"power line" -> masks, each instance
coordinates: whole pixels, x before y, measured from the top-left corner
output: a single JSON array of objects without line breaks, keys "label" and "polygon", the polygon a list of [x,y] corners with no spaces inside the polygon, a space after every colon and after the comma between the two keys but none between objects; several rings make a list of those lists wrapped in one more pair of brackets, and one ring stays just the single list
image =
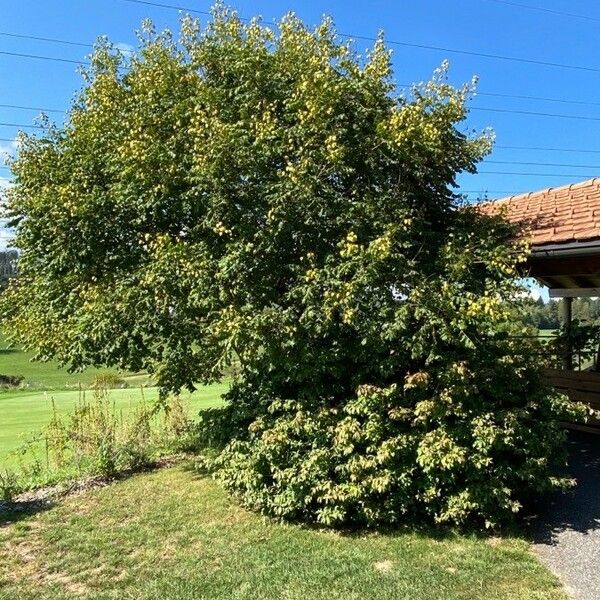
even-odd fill
[{"label": "power line", "polygon": [[[576,178],[593,178],[599,175],[598,174],[594,175],[570,174],[546,173],[513,172],[485,171],[478,171],[478,174],[508,175],[519,176],[555,177]],[[457,193],[482,193],[477,191],[467,191],[457,190]],[[493,191],[489,190],[483,193],[511,193],[506,191]],[[4,166],[0,166],[0,170],[10,170],[9,167]],[[542,163],[520,163],[523,164],[544,164]],[[491,163],[495,161],[487,161]],[[513,164],[519,164],[518,162]]]},{"label": "power line", "polygon": [[[497,144],[499,145],[494,145],[494,149],[510,150],[529,151],[554,152],[569,153],[600,154],[600,149],[567,148],[540,146],[508,145]],[[30,107],[0,104],[0,107],[22,108],[29,110],[38,110],[44,112],[55,112],[62,113],[67,112],[56,109],[51,109],[40,107]],[[519,161],[513,164],[523,164],[533,165],[535,164],[553,166],[568,166],[584,168],[598,168],[594,165],[584,165],[545,163],[524,163]],[[43,127],[37,125],[18,123],[11,123],[1,122],[0,126],[39,129]],[[12,142],[15,138],[0,138],[1,142]],[[501,164],[512,164],[504,161]],[[502,161],[492,161],[488,161],[500,163]]]},{"label": "power line", "polygon": [[41,127],[40,125],[24,124],[0,122],[0,126],[11,127],[23,128],[27,128],[40,129]]},{"label": "power line", "polygon": [[[582,101],[567,99],[543,97],[539,96],[509,94],[497,92],[476,92],[476,95],[489,97],[510,98],[580,105],[600,106],[600,102]],[[93,48],[93,45],[69,40],[22,34],[15,34],[8,32],[0,32],[0,36],[4,36],[77,46]],[[89,65],[89,62],[44,55],[37,55],[4,51],[0,51],[0,55],[59,62],[82,65]],[[210,12],[197,10],[185,7],[170,5],[142,0],[120,0],[128,2],[171,9],[184,10],[201,14],[210,15]],[[422,45],[388,40],[389,44],[398,44],[453,52],[468,53],[479,55],[479,53],[474,53]],[[345,37],[353,37],[357,39],[366,39],[374,42],[377,38],[347,34],[339,34]],[[593,68],[576,65],[556,65],[558,66],[580,68],[600,72],[600,69]],[[507,60],[529,60],[516,57],[500,57]],[[399,87],[412,88],[411,84],[399,84]],[[564,118],[573,118],[565,115]],[[54,110],[47,109],[50,113]]]},{"label": "power line", "polygon": [[67,45],[90,48],[94,48],[92,44],[83,43],[79,42],[61,39],[44,37],[25,34],[20,34],[9,32],[0,32],[0,37],[6,37],[31,40],[38,41]]},{"label": "power line", "polygon": [[539,166],[549,166],[579,168],[600,169],[600,165],[584,165],[572,164],[558,163],[536,162],[510,161],[489,160],[485,160],[485,164],[505,164],[516,165]]},{"label": "power line", "polygon": [[[508,109],[485,107],[469,107],[469,110],[500,113],[515,114],[548,118],[555,118],[590,121],[600,121],[600,117],[596,117],[584,115],[572,115],[561,113],[551,113],[513,109]],[[39,107],[31,107],[18,105],[0,104],[0,107],[28,110],[34,110],[46,112],[63,113],[68,112],[63,110]],[[54,59],[50,57],[43,57],[53,61]],[[40,55],[35,58],[42,58]]]},{"label": "power line", "polygon": [[[385,42],[391,45],[395,45],[450,53],[504,61],[510,61],[548,67],[583,71],[590,72],[600,72],[600,68],[547,61],[532,59],[480,52],[463,50],[439,46],[402,42],[389,39]],[[353,35],[340,33],[341,36],[375,42],[378,39],[374,37]]]},{"label": "power line", "polygon": [[[542,101],[566,104],[594,106],[600,106],[600,102],[586,101],[581,101],[570,99],[555,98],[517,94],[511,94],[496,92],[475,92],[475,96],[521,99],[527,100]],[[0,55],[12,56],[16,57],[41,60],[54,61],[85,66],[90,64],[89,62],[44,55],[36,55],[4,51],[0,51]],[[15,34],[15,37],[52,42],[84,46],[92,48],[94,46],[59,39],[25,35]],[[412,88],[415,84],[398,84],[398,87],[408,88]],[[61,112],[53,109],[39,109],[49,112]],[[487,109],[481,108],[477,110],[492,110],[499,111],[502,109]],[[564,118],[575,118],[575,117],[567,115],[560,115]],[[0,32],[0,35],[13,35],[5,32]],[[132,2],[135,0],[120,0],[123,1]],[[158,5],[155,3],[149,3],[152,5]],[[579,117],[584,119],[589,117]]]},{"label": "power line", "polygon": [[572,179],[574,178],[591,179],[596,177],[600,174],[572,174],[550,173],[540,173],[518,172],[496,171],[478,171],[477,174],[505,175],[516,176],[552,177],[567,178]]},{"label": "power line", "polygon": [[468,200],[478,199],[490,201],[499,200],[508,197],[518,195],[520,194],[512,194],[509,196],[499,195],[495,195],[491,196],[484,194],[483,195],[479,194],[475,194],[471,195],[465,195]]},{"label": "power line", "polygon": [[[600,121],[600,117],[594,117],[583,115],[571,115],[559,113],[542,113],[534,111],[525,111],[513,109],[506,109],[486,107],[469,107],[470,110],[492,112],[522,114],[532,116],[581,120],[585,120]],[[69,111],[51,108],[37,107],[7,104],[0,104],[0,108],[6,108],[28,110],[44,112],[59,113],[65,114]],[[506,94],[485,94],[490,95],[519,98],[521,96],[513,96]],[[549,100],[559,102],[563,100],[538,98],[540,100]],[[600,103],[589,103],[596,104],[600,105]]]},{"label": "power line", "polygon": [[[569,153],[600,154],[600,149],[566,148],[539,146],[501,145],[495,145],[493,149],[528,151],[553,152]],[[600,168],[600,166],[592,165],[583,165],[556,163],[543,163],[515,161],[508,161],[486,160],[487,163],[506,164],[518,164],[548,166],[559,166],[581,168]],[[23,128],[41,129],[43,126],[29,124],[0,122],[0,126]],[[38,110],[50,113],[51,109],[28,107],[21,107],[33,110]],[[0,142],[13,142],[16,138],[0,138]],[[57,110],[54,112],[66,112]],[[1,107],[8,105],[0,105]]]},{"label": "power line", "polygon": [[0,108],[7,108],[14,109],[27,110],[44,112],[63,113],[68,112],[64,110],[45,108],[16,105],[8,104],[0,104]]},{"label": "power line", "polygon": [[[537,96],[517,94],[510,94],[495,92],[481,92],[477,90],[473,93],[475,97],[479,96],[516,99],[523,100],[529,100],[549,102],[578,105],[595,106],[600,106],[600,102],[585,101]],[[415,87],[415,84],[397,84],[398,87],[403,88],[411,88]]]},{"label": "power line", "polygon": [[500,194],[514,194],[514,192],[513,191],[503,190],[467,190],[458,189],[455,193],[477,194],[487,193]]},{"label": "power line", "polygon": [[491,112],[500,113],[519,114],[529,116],[533,116],[551,118],[556,118],[591,121],[600,121],[600,117],[596,117],[576,115],[570,115],[559,113],[548,113],[533,111],[520,110],[483,107],[469,107],[469,110]]},{"label": "power line", "polygon": [[600,154],[600,150],[590,149],[561,148],[552,147],[534,146],[505,145],[495,145],[494,148],[497,149],[523,150],[528,151],[538,151],[555,152],[578,153],[583,153]]},{"label": "power line", "polygon": [[509,98],[530,100],[550,102],[566,104],[596,106],[600,106],[600,102],[586,101],[581,101],[569,99],[565,99],[545,97],[525,95],[517,95],[500,93],[484,92],[475,91],[475,96],[497,97],[502,98]]},{"label": "power line", "polygon": [[565,16],[589,21],[600,22],[600,18],[593,17],[593,16],[567,12],[537,6],[533,6],[509,0],[488,0],[486,1],[525,9],[533,11],[543,12],[560,16]]},{"label": "power line", "polygon": [[[497,60],[511,61],[548,67],[577,70],[592,72],[600,72],[600,68],[547,61],[480,52],[422,44],[404,42],[387,39],[387,43],[393,45],[436,51],[447,52],[456,54],[473,56]],[[211,16],[211,12],[194,9],[184,6],[179,6],[145,0],[120,0],[124,2],[157,7]],[[348,34],[339,32],[340,36],[348,38],[374,42],[379,41],[376,37]],[[269,21],[265,21],[266,25],[276,26],[276,23]],[[239,18],[246,22],[250,19]]]},{"label": "power line", "polygon": [[[211,16],[212,12],[193,9],[186,7],[173,5],[147,1],[145,0],[122,0],[122,1],[136,4],[145,5],[161,8],[178,10],[196,14],[201,14]],[[274,23],[270,22],[266,23],[273,25]],[[240,19],[243,20],[249,20],[247,19]]]},{"label": "power line", "polygon": [[39,55],[20,53],[5,51],[0,51],[0,55],[31,59],[60,62],[63,63],[76,64],[81,66],[85,66],[91,64],[88,62],[80,61],[76,60],[57,57],[51,57],[43,55]]}]

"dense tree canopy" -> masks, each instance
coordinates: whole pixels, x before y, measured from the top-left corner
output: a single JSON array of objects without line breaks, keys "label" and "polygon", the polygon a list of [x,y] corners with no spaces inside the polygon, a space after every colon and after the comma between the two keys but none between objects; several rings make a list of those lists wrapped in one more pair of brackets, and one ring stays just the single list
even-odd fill
[{"label": "dense tree canopy", "polygon": [[152,371],[165,392],[219,379],[233,362],[238,371],[224,416],[233,438],[211,465],[247,505],[280,517],[316,520],[326,524],[397,522],[409,515],[425,514],[440,521],[491,520],[517,510],[524,491],[547,489],[557,482],[548,474],[563,439],[555,419],[570,407],[541,385],[538,366],[512,334],[519,329],[509,311],[522,247],[507,241],[512,231],[498,218],[492,220],[461,204],[453,189],[458,173],[472,172],[491,146],[490,136],[462,133],[472,84],[456,90],[445,82],[445,68],[404,97],[393,86],[389,52],[380,40],[364,60],[346,43],[339,42],[329,20],[311,31],[292,15],[283,19],[276,30],[243,21],[219,6],[212,21],[202,30],[194,20],[183,19],[179,41],[144,27],[139,52],[126,60],[106,42],[99,43],[83,88],[64,127],[49,130],[42,138],[24,137],[13,168],[16,182],[9,199],[21,251],[20,276],[1,300],[4,318],[13,335],[44,358],[56,357],[73,368],[100,363]]}]

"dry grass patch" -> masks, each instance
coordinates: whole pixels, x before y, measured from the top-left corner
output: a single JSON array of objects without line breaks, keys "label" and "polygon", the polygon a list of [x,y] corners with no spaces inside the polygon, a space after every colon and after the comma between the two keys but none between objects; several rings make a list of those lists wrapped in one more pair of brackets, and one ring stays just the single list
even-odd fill
[{"label": "dry grass patch", "polygon": [[424,599],[507,600],[540,598],[555,600],[566,598],[554,578],[533,558],[524,540],[499,538],[492,544],[475,536],[450,535],[436,538],[423,533],[367,534],[348,535],[270,522],[240,508],[211,480],[200,478],[180,467],[143,474],[66,500],[50,510],[0,528],[0,596],[3,600],[103,598],[139,598],[256,600],[277,598],[296,599]]}]

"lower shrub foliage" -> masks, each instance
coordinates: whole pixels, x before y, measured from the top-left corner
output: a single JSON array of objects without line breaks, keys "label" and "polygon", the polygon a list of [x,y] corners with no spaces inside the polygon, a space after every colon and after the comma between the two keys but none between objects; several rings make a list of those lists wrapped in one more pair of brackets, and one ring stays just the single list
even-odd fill
[{"label": "lower shrub foliage", "polygon": [[[287,400],[272,400],[265,413],[250,421],[245,429],[234,422],[231,408],[217,409],[204,418],[205,439],[214,447],[227,437],[232,438],[217,454],[205,455],[200,464],[214,473],[247,507],[275,518],[313,522],[328,526],[393,526],[416,521],[495,527],[506,523],[535,495],[573,484],[568,478],[556,476],[553,469],[565,463],[565,434],[558,419],[579,420],[585,416],[586,409],[551,391],[537,377],[509,375],[500,401],[476,385],[477,378],[462,364],[454,364],[435,381],[423,371],[406,376],[404,384],[384,387],[360,385],[357,394],[339,407]],[[501,383],[489,378],[490,391]],[[529,399],[524,404],[518,400],[525,393]]]}]

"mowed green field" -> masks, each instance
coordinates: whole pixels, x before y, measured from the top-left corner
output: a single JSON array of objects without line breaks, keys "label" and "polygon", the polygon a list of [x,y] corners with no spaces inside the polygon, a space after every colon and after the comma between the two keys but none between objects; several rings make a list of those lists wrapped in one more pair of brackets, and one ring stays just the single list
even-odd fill
[{"label": "mowed green field", "polygon": [[147,381],[147,376],[143,374],[120,374],[117,370],[105,369],[90,369],[77,373],[70,373],[65,369],[59,368],[58,363],[54,361],[45,362],[33,361],[33,353],[23,351],[19,348],[10,347],[6,338],[0,331],[0,375],[19,375],[24,377],[28,388],[47,390],[76,389],[81,384],[85,386],[91,385],[99,375],[107,375],[120,376],[132,383],[141,383]]},{"label": "mowed green field", "polygon": [[[146,374],[121,374],[114,370],[90,369],[80,373],[69,373],[64,369],[60,369],[55,362],[31,362],[32,355],[17,349],[8,349],[6,341],[0,334],[0,375],[22,375],[25,379],[25,389],[0,391],[0,469],[16,465],[16,458],[13,453],[31,434],[38,432],[51,421],[53,409],[53,401],[59,416],[66,416],[72,411],[80,396],[79,386],[83,386],[85,394],[92,394],[84,389],[92,385],[98,375],[109,374],[120,377],[127,383],[128,387],[110,390],[109,396],[116,409],[126,414],[131,408],[142,401],[153,402],[159,397],[157,387],[141,387],[150,383]],[[219,405],[221,396],[228,388],[227,382],[199,388],[194,394],[186,392],[181,395],[190,416],[195,416],[200,410]]]},{"label": "mowed green field", "polygon": [[[73,409],[79,397],[79,392],[74,390],[45,392],[38,390],[32,392],[20,391],[0,393],[0,468],[15,466],[16,458],[13,453],[31,433],[39,431],[52,419],[52,401],[54,401],[57,413],[62,416],[68,415]],[[228,389],[228,384],[224,383],[199,388],[193,395],[187,392],[181,395],[190,417],[194,417],[201,409],[217,406],[221,403],[220,397]],[[118,411],[123,410],[124,415],[143,399],[147,402],[155,401],[158,397],[158,388],[128,388],[110,390],[109,397]]]}]

